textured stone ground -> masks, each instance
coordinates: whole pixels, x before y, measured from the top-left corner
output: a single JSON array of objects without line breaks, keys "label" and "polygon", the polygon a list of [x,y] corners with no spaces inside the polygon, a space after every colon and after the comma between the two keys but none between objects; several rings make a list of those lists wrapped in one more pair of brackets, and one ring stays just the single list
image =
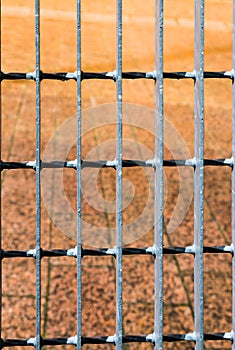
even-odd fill
[{"label": "textured stone ground", "polygon": [[[74,335],[76,331],[76,262],[71,258],[44,258],[42,262],[42,334],[47,337],[65,337]],[[35,160],[35,83],[30,81],[9,82],[3,81],[2,86],[2,159],[14,161]],[[11,170],[2,174],[2,223],[3,249],[33,249],[35,245],[35,176],[32,170]],[[2,337],[7,338],[25,338],[35,336],[35,262],[30,259],[3,260],[3,308]],[[115,334],[115,263],[111,257],[90,258],[83,258],[83,333],[87,336]],[[76,42],[75,1],[42,0],[41,39],[41,67],[44,72],[76,71]],[[115,69],[115,0],[93,1],[82,1],[82,70],[87,71],[111,71]],[[30,72],[35,68],[33,3],[28,0],[4,0],[2,4],[2,71]],[[147,334],[153,332],[153,260],[150,256],[139,257],[123,257],[124,334]],[[183,333],[193,331],[193,258],[189,256],[164,256],[164,333]],[[154,1],[136,2],[126,0],[124,4],[123,71],[152,71],[154,67]],[[229,158],[231,154],[232,97],[231,82],[226,80],[205,81],[205,158]],[[193,0],[178,1],[166,0],[165,4],[164,71],[193,71]],[[205,168],[205,245],[225,245],[231,243],[231,170],[226,168]],[[205,255],[205,332],[231,331],[231,256]],[[206,0],[205,70],[220,71],[231,69],[232,15],[232,1]],[[57,126],[76,113],[76,84],[72,82],[57,82],[43,81],[41,85],[42,91],[42,142],[43,150]],[[165,81],[165,116],[181,134],[189,152],[193,155],[193,81]],[[110,81],[95,80],[82,82],[82,99],[83,109],[115,101],[115,84]],[[148,183],[142,171],[124,171],[125,179],[132,183],[135,189],[135,197],[124,213],[125,223],[135,219],[144,208]],[[154,82],[145,80],[127,81],[123,83],[125,102],[150,108],[154,107]],[[53,225],[42,203],[42,248],[74,248],[74,242]],[[172,232],[165,235],[165,246],[177,245],[184,246],[193,244],[193,201],[182,223]],[[165,209],[165,223],[169,223],[177,201],[179,188],[179,176],[177,170],[165,169],[167,195]],[[113,170],[102,170],[98,177],[98,192],[111,203],[115,198],[115,176]],[[115,134],[112,128],[103,128],[95,133],[85,134],[83,141],[83,157]],[[153,150],[153,137],[144,131],[135,129],[133,134],[127,127],[125,136],[145,149]],[[99,214],[84,204],[84,213],[93,225],[114,225],[114,214]],[[75,202],[75,174],[70,170],[65,170],[65,187],[73,207]],[[129,246],[145,247],[153,244],[153,231],[146,228],[143,224],[144,235]],[[206,342],[206,349],[225,349],[230,347],[229,342]],[[164,344],[165,349],[191,349],[193,345],[184,342],[180,344]],[[130,349],[151,349],[152,344],[134,344],[124,347]],[[186,176],[185,192],[192,186],[192,172],[188,172]],[[111,346],[83,346],[87,349],[107,349]],[[170,153],[166,149],[166,158],[171,158]]]}]

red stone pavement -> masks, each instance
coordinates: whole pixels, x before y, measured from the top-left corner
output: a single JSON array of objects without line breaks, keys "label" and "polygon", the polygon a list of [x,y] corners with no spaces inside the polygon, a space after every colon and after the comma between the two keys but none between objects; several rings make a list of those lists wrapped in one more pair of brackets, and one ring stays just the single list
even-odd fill
[{"label": "red stone pavement", "polygon": [[[43,258],[42,263],[42,335],[46,337],[67,337],[76,334],[76,262],[71,257],[63,258]],[[23,161],[35,159],[35,83],[30,81],[9,82],[5,80],[2,84],[2,160]],[[14,170],[2,173],[2,227],[3,249],[33,249],[35,245],[35,176],[33,170]],[[7,338],[25,338],[35,336],[35,262],[30,259],[3,260],[3,294],[2,337]],[[41,0],[41,69],[46,72],[73,72],[76,68],[76,9],[74,0]],[[84,257],[83,262],[83,332],[85,336],[111,335],[115,334],[115,261],[110,257]],[[95,1],[82,1],[82,70],[94,72],[111,71],[115,69],[115,0]],[[7,72],[29,72],[35,70],[34,19],[34,4],[28,0],[3,0],[2,5],[2,71]],[[123,291],[124,311],[123,316],[124,334],[147,334],[153,332],[153,258],[149,256],[123,257]],[[184,333],[193,331],[193,256],[164,256],[164,333]],[[154,1],[136,2],[126,0],[123,5],[123,71],[152,71],[154,67]],[[193,19],[193,0],[166,1],[165,2],[164,71],[193,71],[194,34]],[[226,80],[205,80],[205,158],[231,157],[231,109],[232,101],[231,82]],[[205,171],[205,245],[225,245],[231,243],[231,169],[207,167]],[[231,331],[231,256],[205,254],[205,332]],[[232,0],[207,0],[205,11],[205,70],[220,71],[231,69],[232,17]],[[43,150],[56,127],[76,113],[76,84],[72,82],[43,81],[41,85],[42,97],[42,144]],[[164,80],[165,116],[181,135],[189,152],[193,155],[193,81]],[[124,225],[136,219],[144,209],[149,183],[141,170],[125,170],[124,177],[135,191],[135,198],[124,212]],[[82,109],[115,102],[115,84],[110,81],[82,81]],[[154,105],[154,82],[145,80],[131,81],[123,81],[124,101],[152,109]],[[51,221],[43,203],[42,205],[42,245],[43,249],[74,248],[75,242],[58,229]],[[193,201],[182,222],[173,232],[164,233],[165,246],[177,245],[184,246],[193,244]],[[169,223],[178,198],[179,186],[179,176],[176,169],[165,169],[167,195],[164,216],[165,224]],[[115,136],[114,129],[104,128],[85,134],[83,140],[83,157],[104,142]],[[97,191],[111,203],[115,199],[115,179],[113,170],[103,170],[98,174]],[[153,150],[153,137],[147,131],[126,127],[125,137],[145,149]],[[114,214],[94,213],[89,205],[84,204],[84,213],[93,225],[93,231],[104,225],[114,225]],[[70,170],[65,170],[65,187],[72,206],[75,202],[75,174]],[[129,246],[143,247],[153,245],[153,231],[143,226],[145,233]],[[164,343],[164,349],[191,349],[194,344],[183,342],[171,344]],[[230,349],[230,342],[206,342],[206,349]],[[192,190],[192,172],[185,174],[188,180],[182,190],[187,194]],[[151,349],[152,344],[128,344],[125,349]],[[87,349],[107,349],[113,346],[83,346]],[[172,156],[166,148],[166,158]]]}]

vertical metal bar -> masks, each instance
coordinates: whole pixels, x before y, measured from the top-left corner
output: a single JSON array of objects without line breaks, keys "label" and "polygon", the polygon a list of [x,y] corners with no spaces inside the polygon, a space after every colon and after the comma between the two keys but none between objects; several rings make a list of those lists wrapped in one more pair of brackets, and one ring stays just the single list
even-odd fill
[{"label": "vertical metal bar", "polygon": [[122,0],[117,0],[116,4],[117,4],[117,43],[116,74],[116,99],[117,103],[116,120],[116,166],[116,349],[121,350],[122,348]]},{"label": "vertical metal bar", "polygon": [[35,70],[36,80],[36,350],[39,350],[41,347],[41,204],[40,181],[40,177],[41,163],[40,159],[41,143],[41,110],[40,87],[40,0],[35,0],[35,31],[36,65],[36,72]]},{"label": "vertical metal bar", "polygon": [[[233,0],[233,19],[232,42],[232,71],[233,75],[232,86],[232,157],[233,161],[232,174],[232,240],[233,250],[235,246],[235,167],[234,163],[235,157],[235,80],[234,82],[235,75],[234,77],[235,71],[235,0]],[[235,332],[235,255],[233,252],[232,259],[232,332],[234,338]],[[232,350],[235,350],[235,342],[233,339],[232,346]]]},{"label": "vertical metal bar", "polygon": [[[2,319],[2,260],[0,256],[0,343],[1,341]],[[0,161],[2,160],[2,156],[1,152],[2,146],[2,103],[1,86],[2,84],[0,80]],[[0,251],[1,253],[2,245],[2,190],[1,192],[2,186],[0,186]],[[0,29],[0,72],[1,70],[1,27]],[[0,26],[2,22],[1,21],[2,18],[1,13],[1,0],[0,1]],[[0,165],[0,171],[2,175],[1,167]],[[1,183],[2,181],[2,176],[1,178]],[[1,347],[1,343],[0,345]]]},{"label": "vertical metal bar", "polygon": [[81,105],[81,0],[77,0],[77,349],[82,349],[82,200],[81,187],[82,183],[81,178],[81,156],[82,158],[81,149],[81,141],[82,136],[81,123],[82,116]]},{"label": "vertical metal bar", "polygon": [[163,166],[164,138],[164,111],[163,88],[163,7],[163,0],[156,0],[156,12],[155,35],[155,70],[156,74],[155,95],[155,145],[154,156],[155,160],[154,179],[154,243],[155,249],[154,272],[154,314],[155,349],[162,349],[163,343],[163,262],[163,216],[164,196],[163,191],[164,187]]},{"label": "vertical metal bar", "polygon": [[204,281],[203,277],[204,271],[203,253],[204,231],[204,0],[195,0],[195,28],[194,57],[195,73],[194,96],[194,154],[195,160],[194,183],[194,244],[195,248],[194,269],[194,301],[195,315],[194,322],[196,342],[195,349],[198,350],[204,348]]}]

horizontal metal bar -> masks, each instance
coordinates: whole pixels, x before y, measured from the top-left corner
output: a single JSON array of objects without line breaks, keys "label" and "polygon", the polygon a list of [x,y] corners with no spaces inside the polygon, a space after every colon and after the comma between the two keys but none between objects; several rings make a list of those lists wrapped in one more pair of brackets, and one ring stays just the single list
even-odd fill
[{"label": "horizontal metal bar", "polygon": [[[47,73],[40,71],[40,81],[45,80],[57,80],[62,81],[77,80],[77,72],[63,72]],[[0,81],[7,80],[36,80],[36,76],[35,72],[29,72],[25,73],[19,72],[13,72],[5,73],[1,71],[0,74]],[[81,80],[101,79],[102,80],[111,80],[116,81],[116,71],[111,72],[81,72]],[[122,79],[149,79],[156,80],[156,74],[153,70],[153,72],[122,72]],[[163,78],[166,79],[182,80],[183,79],[195,79],[195,72],[163,72]],[[204,71],[204,79],[227,79],[234,80],[234,75],[233,71],[228,71],[210,72]]]},{"label": "horizontal metal bar", "polygon": [[[77,336],[72,336],[67,338],[41,338],[41,342],[40,342],[42,346],[48,346],[71,345],[76,345]],[[30,338],[26,339],[0,339],[0,348],[8,347],[23,346],[35,346],[36,341],[35,338]],[[151,333],[147,335],[126,335],[122,337],[122,343],[154,343],[154,338]],[[86,337],[82,337],[82,345],[89,344],[115,344],[115,335],[113,336],[108,336]],[[166,342],[194,341],[194,333],[184,334],[169,334],[163,335],[163,341]],[[204,340],[222,341],[232,341],[233,339],[231,332],[220,332],[216,333],[204,333]]]},{"label": "horizontal metal bar", "polygon": [[[23,250],[6,250],[0,249],[0,260],[8,258],[35,258],[36,254],[35,249]],[[60,249],[44,250],[42,248],[40,254],[41,258],[48,257],[59,257],[63,256],[74,257],[76,258],[76,249]],[[89,256],[116,256],[116,249],[105,248],[95,249],[90,249],[82,248],[82,257]],[[194,250],[193,246],[189,246],[185,247],[163,247],[163,255],[189,254],[194,254]],[[203,253],[215,254],[222,253],[230,254],[234,255],[234,250],[232,246],[203,246]],[[122,248],[122,255],[154,255],[154,251],[153,247],[135,248]]]},{"label": "horizontal metal bar", "polygon": [[[26,169],[26,168],[35,170],[36,165],[35,161],[17,162],[8,162],[0,161],[0,167],[1,171],[4,170],[22,169]],[[41,161],[41,169],[51,169],[68,168],[77,169],[77,159],[72,161],[53,161],[47,162]],[[82,161],[82,168],[111,168],[116,169],[116,160],[86,161]],[[155,167],[155,163],[154,160],[128,160],[126,159],[122,161],[122,167]],[[193,159],[173,159],[169,160],[163,160],[163,166],[167,167],[190,166],[194,167],[195,165]],[[204,166],[226,166],[233,167],[233,160],[228,158],[224,158],[222,159],[204,159]]]}]

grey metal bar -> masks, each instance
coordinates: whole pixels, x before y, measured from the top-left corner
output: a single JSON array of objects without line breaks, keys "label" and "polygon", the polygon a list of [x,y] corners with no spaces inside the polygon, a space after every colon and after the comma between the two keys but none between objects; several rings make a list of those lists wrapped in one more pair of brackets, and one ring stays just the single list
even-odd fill
[{"label": "grey metal bar", "polygon": [[117,0],[116,3],[117,18],[116,49],[116,349],[121,350],[122,348],[122,280],[122,210],[122,0]]},{"label": "grey metal bar", "polygon": [[155,349],[162,349],[163,343],[163,216],[164,196],[163,191],[164,187],[163,168],[164,138],[164,112],[163,89],[163,11],[163,0],[156,0],[155,8],[156,12],[155,35],[155,70],[156,74],[155,95],[155,142],[154,157],[155,161],[154,176],[154,246],[155,250],[154,269],[154,331]]},{"label": "grey metal bar", "polygon": [[36,350],[41,349],[41,204],[40,181],[40,174],[41,166],[40,162],[41,144],[40,138],[41,136],[41,109],[40,86],[40,0],[35,0],[35,37],[36,59],[36,68],[35,72],[36,78],[36,343]]},{"label": "grey metal bar", "polygon": [[204,280],[203,275],[204,271],[203,256],[204,226],[204,77],[203,73],[204,69],[204,0],[195,0],[195,26],[194,59],[195,76],[194,95],[194,153],[195,161],[194,184],[194,243],[195,247],[194,270],[194,302],[195,314],[194,319],[196,350],[204,349]]},{"label": "grey metal bar", "polygon": [[82,136],[81,125],[82,114],[81,107],[81,0],[77,0],[77,345],[77,349],[82,349],[82,201],[81,186],[82,184],[81,177],[82,164],[81,159],[81,140]]},{"label": "grey metal bar", "polygon": [[[1,334],[2,328],[2,261],[0,258],[0,339],[2,338]],[[2,159],[1,151],[2,145],[2,105],[1,86],[1,81],[0,83],[0,159]],[[0,251],[2,248],[2,184],[0,187]],[[1,70],[1,30],[0,28],[0,72]],[[0,24],[1,22],[1,17],[2,19],[1,12],[1,8],[2,8],[1,4],[1,0],[0,1]],[[2,183],[2,179],[1,177],[1,181]]]},{"label": "grey metal bar", "polygon": [[[232,89],[232,157],[233,161],[232,174],[232,226],[232,246],[234,250],[235,244],[235,168],[234,164],[235,156],[235,84],[234,80],[235,74],[235,0],[233,0],[233,21],[232,44],[232,70],[233,74]],[[232,335],[234,338],[235,332],[235,255],[233,250],[232,261]],[[232,346],[232,350],[235,350],[235,342],[233,338]]]}]

